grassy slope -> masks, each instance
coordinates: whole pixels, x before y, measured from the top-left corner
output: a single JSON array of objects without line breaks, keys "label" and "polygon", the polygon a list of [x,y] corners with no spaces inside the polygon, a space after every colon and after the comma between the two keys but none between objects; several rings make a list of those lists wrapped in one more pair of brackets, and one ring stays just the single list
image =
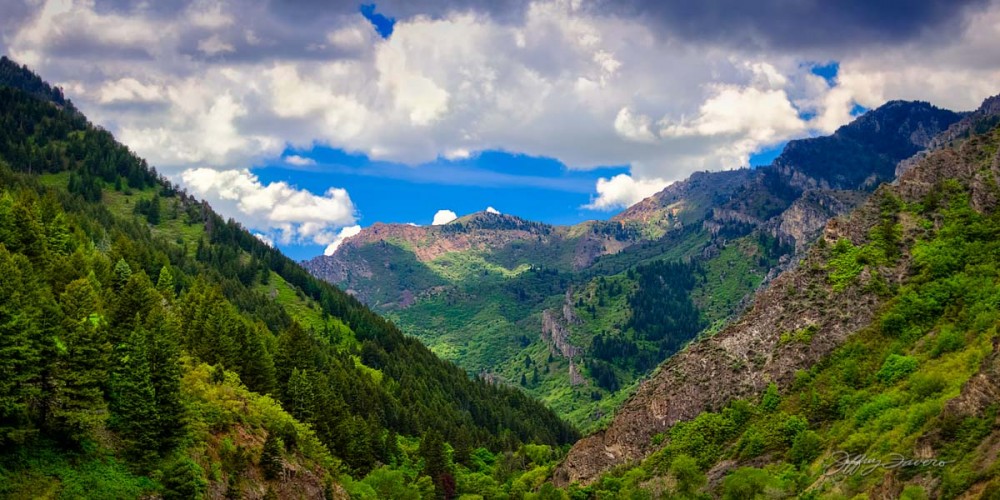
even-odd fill
[{"label": "grassy slope", "polygon": [[[616,370],[622,388],[612,392],[599,388],[591,381],[575,386],[570,383],[569,361],[558,356],[549,362],[549,349],[541,339],[542,310],[562,308],[566,284],[573,286],[572,301],[582,299],[585,305],[574,309],[582,324],[569,325],[571,344],[584,348],[589,347],[593,336],[600,332],[620,332],[630,314],[627,303],[628,291],[635,289],[635,282],[626,276],[626,271],[640,264],[657,260],[681,260],[698,256],[711,240],[705,231],[692,230],[599,259],[594,266],[578,274],[562,274],[559,279],[538,279],[534,273],[516,272],[473,272],[447,277],[455,284],[440,291],[422,296],[410,307],[389,309],[386,314],[406,331],[417,337],[439,355],[474,373],[488,372],[542,400],[559,414],[583,430],[592,430],[606,423],[620,403],[632,393],[646,373]],[[717,254],[706,260],[704,282],[696,287],[692,296],[708,322],[716,327],[739,311],[744,299],[760,285],[767,271],[757,262],[760,249],[753,237],[742,237],[725,244]],[[610,283],[619,283],[622,293],[608,298],[599,306],[594,296],[597,280],[601,275]],[[474,262],[479,260],[463,252],[447,256],[448,261]],[[576,367],[586,378],[590,375],[578,358]],[[539,371],[539,383],[532,383],[536,366]],[[585,307],[594,304],[596,314],[589,313]],[[525,355],[533,360],[529,366],[524,363]],[[522,375],[528,383],[520,386]]]},{"label": "grassy slope", "polygon": [[[866,498],[878,488],[886,496],[954,498],[964,493],[991,499],[1000,489],[1000,464],[995,457],[1000,403],[949,405],[986,363],[996,366],[1000,295],[1000,213],[979,214],[971,208],[967,188],[948,180],[923,201],[902,207],[895,232],[905,230],[911,239],[902,258],[912,258],[914,273],[899,288],[880,291],[890,298],[875,321],[810,370],[798,372],[793,384],[763,395],[760,400],[736,401],[720,412],[707,412],[653,439],[665,446],[640,465],[616,469],[587,490],[592,494],[613,496],[644,495],[640,491],[678,494],[678,488],[694,485],[688,495],[705,494],[734,498],[762,495],[768,498]],[[844,241],[826,250],[827,265],[817,270],[826,274],[834,308],[839,291],[857,282],[860,276],[894,264],[896,257],[884,251],[887,239],[873,230],[866,245],[857,248]],[[875,467],[867,474],[838,474],[834,464],[840,451],[889,462],[895,456],[931,458],[947,462],[944,466]],[[996,154],[1000,128],[986,138],[973,138],[985,170]],[[784,332],[782,342],[809,342],[808,332]],[[995,181],[987,180],[987,191],[1000,192]],[[706,473],[715,479],[703,488]],[[868,282],[880,287],[878,279],[868,277]]]}]

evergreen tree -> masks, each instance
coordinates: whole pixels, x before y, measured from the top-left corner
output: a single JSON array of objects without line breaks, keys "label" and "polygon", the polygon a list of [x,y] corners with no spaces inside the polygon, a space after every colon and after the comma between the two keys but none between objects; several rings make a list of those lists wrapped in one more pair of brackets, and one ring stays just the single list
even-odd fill
[{"label": "evergreen tree", "polygon": [[311,380],[307,371],[294,368],[288,382],[286,402],[288,411],[298,419],[304,422],[312,422],[315,400],[315,394]]},{"label": "evergreen tree", "polygon": [[453,451],[453,462],[464,465],[468,467],[471,465],[471,446],[472,440],[467,429],[462,426],[457,432],[452,441]]},{"label": "evergreen tree", "polygon": [[155,424],[160,451],[167,452],[176,445],[183,432],[184,407],[181,398],[181,380],[180,351],[176,334],[167,321],[162,308],[157,305],[146,319],[148,340],[148,355],[150,374],[150,382],[154,390],[156,411],[156,419]]},{"label": "evergreen tree", "polygon": [[131,277],[132,273],[131,266],[121,257],[116,263],[114,267],[113,273],[112,286],[116,292],[121,292]]},{"label": "evergreen tree", "polygon": [[161,268],[156,285],[156,289],[168,304],[173,302],[175,298],[174,280],[169,265],[165,265]]},{"label": "evergreen tree", "polygon": [[39,328],[38,312],[32,286],[24,278],[32,272],[32,266],[23,256],[10,254],[4,245],[0,242],[0,375],[0,442],[7,440],[22,441],[31,433],[33,426],[29,418],[29,402],[38,396],[41,371],[39,366],[41,332]]},{"label": "evergreen tree", "polygon": [[277,351],[274,362],[277,376],[279,383],[287,383],[294,368],[307,369],[314,368],[314,353],[317,347],[314,340],[297,322],[293,322],[290,326],[279,334]]},{"label": "evergreen tree", "polygon": [[111,427],[119,432],[126,446],[126,453],[141,466],[149,463],[156,456],[155,451],[159,448],[157,422],[156,394],[152,383],[148,355],[148,334],[140,327],[132,332],[117,354],[118,369],[111,376]]},{"label": "evergreen tree", "polygon": [[418,450],[418,455],[423,459],[424,463],[422,474],[431,478],[434,482],[437,495],[440,498],[446,498],[446,492],[447,480],[446,476],[450,476],[444,444],[443,436],[436,430],[432,429],[426,432],[422,438]]},{"label": "evergreen tree", "polygon": [[394,464],[402,454],[399,446],[397,433],[393,430],[389,428],[383,442],[383,450],[381,458],[384,463],[389,464]]},{"label": "evergreen tree", "polygon": [[273,432],[269,432],[263,446],[263,450],[260,458],[259,465],[265,478],[269,480],[277,479],[280,475],[283,469],[283,460],[281,454],[282,442]]},{"label": "evergreen tree", "polygon": [[108,357],[111,350],[104,325],[97,317],[97,296],[88,279],[79,279],[70,283],[59,299],[64,313],[62,347],[58,352],[57,366],[54,376],[57,380],[53,396],[52,424],[56,431],[75,441],[79,441],[103,424],[107,416],[107,407],[104,397],[104,388],[107,378]]},{"label": "evergreen tree", "polygon": [[206,486],[203,469],[195,462],[189,458],[184,457],[175,461],[165,472],[163,481],[164,489],[163,496],[164,500],[187,500],[201,498]]},{"label": "evergreen tree", "polygon": [[150,200],[148,208],[146,214],[147,221],[151,224],[155,225],[159,224],[161,219],[160,206],[160,199],[158,194],[154,194],[153,198]]},{"label": "evergreen tree", "polygon": [[[160,306],[160,300],[149,278],[143,270],[133,274],[129,273],[128,279],[115,298],[115,302],[110,315],[110,325],[113,333],[112,341],[122,341],[135,327],[137,321],[149,316],[153,308]],[[116,265],[115,277],[115,281],[119,280],[118,273],[118,266]]]},{"label": "evergreen tree", "polygon": [[254,325],[245,324],[239,329],[240,339],[240,378],[247,387],[256,392],[264,394],[274,391],[276,384],[275,368],[273,359],[265,344],[265,337],[270,334],[261,322]]}]

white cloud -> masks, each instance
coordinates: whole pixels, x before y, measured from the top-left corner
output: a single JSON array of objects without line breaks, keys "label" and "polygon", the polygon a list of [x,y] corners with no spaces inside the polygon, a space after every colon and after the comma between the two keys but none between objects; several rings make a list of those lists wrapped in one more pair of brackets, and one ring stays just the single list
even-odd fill
[{"label": "white cloud", "polygon": [[643,179],[637,180],[626,174],[620,174],[610,178],[600,178],[597,182],[596,188],[598,196],[582,208],[597,210],[608,210],[628,207],[660,191],[670,184],[660,179]]},{"label": "white cloud", "polygon": [[284,158],[286,163],[296,166],[309,166],[316,165],[316,161],[314,159],[297,155],[289,155]]},{"label": "white cloud", "polygon": [[441,225],[446,224],[456,219],[457,219],[457,214],[450,210],[438,210],[435,214],[432,221],[432,225]]},{"label": "white cloud", "polygon": [[266,235],[262,233],[254,232],[253,235],[266,245],[270,247],[274,247],[274,243],[273,239]]},{"label": "white cloud", "polygon": [[355,225],[342,228],[337,235],[333,242],[332,242],[325,248],[324,255],[328,256],[333,255],[343,242],[348,238],[356,235],[360,233],[362,229],[360,225]]},{"label": "white cloud", "polygon": [[[644,18],[605,14],[576,0],[539,0],[529,3],[522,14],[500,21],[480,12],[444,11],[428,17],[399,13],[392,36],[383,40],[360,14],[342,12],[322,23],[303,24],[303,34],[267,17],[267,9],[245,1],[198,0],[169,17],[157,17],[154,9],[134,8],[129,16],[96,7],[93,1],[39,0],[36,15],[2,36],[10,55],[66,87],[78,107],[165,173],[172,176],[192,168],[239,169],[279,158],[285,149],[326,145],[378,159],[416,164],[441,158],[461,159],[491,149],[554,158],[575,169],[627,164],[631,173],[598,182],[592,207],[604,209],[631,204],[638,197],[697,171],[742,167],[754,152],[802,135],[831,131],[850,120],[853,105],[876,106],[889,99],[922,99],[955,109],[970,109],[997,91],[1000,80],[1000,5],[996,2],[947,38],[931,38],[870,51],[827,49],[801,54],[755,48],[733,48],[677,38],[650,27]],[[832,86],[809,72],[810,63],[839,60],[841,71]]]},{"label": "white cloud", "polygon": [[99,89],[98,101],[102,104],[119,103],[146,103],[162,101],[165,97],[162,89],[153,84],[146,84],[141,82],[134,78],[128,77],[117,80],[105,82]]},{"label": "white cloud", "polygon": [[328,245],[336,241],[339,235],[336,230],[355,223],[355,208],[346,190],[331,187],[321,196],[294,187],[284,182],[261,183],[257,176],[247,170],[230,170],[220,171],[207,168],[185,170],[180,176],[183,183],[193,194],[206,200],[223,215],[238,220],[250,229],[267,234],[274,234],[283,243],[307,243]]},{"label": "white cloud", "polygon": [[634,115],[628,107],[623,107],[618,113],[614,122],[614,127],[619,136],[628,140],[637,142],[652,143],[658,139],[651,129],[652,121],[648,116],[642,115]]},{"label": "white cloud", "polygon": [[498,215],[502,213],[498,211],[498,210],[491,206],[486,207],[486,211],[487,213],[496,214]]},{"label": "white cloud", "polygon": [[200,40],[197,47],[200,52],[210,56],[222,53],[228,53],[235,52],[235,49],[233,45],[222,40],[218,34],[214,34],[208,38]]}]

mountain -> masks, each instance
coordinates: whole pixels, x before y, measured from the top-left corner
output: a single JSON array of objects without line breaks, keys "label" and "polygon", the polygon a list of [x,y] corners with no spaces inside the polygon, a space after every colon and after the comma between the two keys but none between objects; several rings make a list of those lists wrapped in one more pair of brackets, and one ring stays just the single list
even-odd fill
[{"label": "mountain", "polygon": [[346,240],[334,255],[318,257],[304,264],[314,275],[341,286],[423,341],[438,354],[472,372],[525,389],[585,431],[602,426],[621,403],[654,368],[698,335],[711,335],[746,306],[755,289],[794,264],[831,218],[857,208],[879,184],[893,179],[897,164],[925,148],[934,137],[964,116],[920,102],[893,101],[867,113],[829,136],[790,142],[772,166],[719,172],[699,172],[636,204],[607,221],[589,221],[573,226],[553,226],[530,222],[513,216],[479,212],[440,226],[377,224]]},{"label": "mountain", "polygon": [[405,498],[471,494],[494,496],[525,488],[521,476],[556,460],[555,448],[575,441],[579,434],[544,406],[518,390],[468,376],[350,296],[312,276],[294,262],[167,181],[104,130],[88,122],[60,92],[6,57],[0,59],[0,373],[0,497],[44,498],[278,498]]},{"label": "mountain", "polygon": [[[783,273],[757,294],[751,309],[714,336],[696,341],[666,362],[622,407],[608,427],[576,443],[554,476],[556,484],[585,483],[588,495],[627,496],[642,491],[658,495],[752,497],[763,491],[774,497],[993,498],[1000,489],[996,451],[1000,436],[996,395],[1000,394],[1000,343],[997,338],[1000,259],[1000,189],[996,180],[1000,172],[1000,122],[996,96],[933,140],[934,149],[913,160],[893,185],[884,184],[850,215],[831,220],[798,266]],[[843,460],[848,456],[860,461],[858,468]]]}]

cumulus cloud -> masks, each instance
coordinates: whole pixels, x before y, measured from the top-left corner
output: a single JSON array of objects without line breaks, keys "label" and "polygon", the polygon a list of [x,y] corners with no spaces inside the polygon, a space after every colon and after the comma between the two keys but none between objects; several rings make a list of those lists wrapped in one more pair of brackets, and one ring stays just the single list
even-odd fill
[{"label": "cumulus cloud", "polygon": [[272,238],[262,233],[253,232],[253,236],[254,236],[269,247],[274,247],[274,242]]},{"label": "cumulus cloud", "polygon": [[457,214],[450,210],[446,210],[438,210],[435,214],[432,221],[432,225],[441,225],[446,224],[456,219],[457,219]]},{"label": "cumulus cloud", "polygon": [[226,170],[222,171],[206,168],[184,170],[179,177],[193,194],[206,200],[223,215],[240,221],[250,229],[268,235],[274,234],[281,243],[304,243],[328,245],[336,241],[339,236],[338,229],[351,225],[356,221],[355,208],[346,190],[331,187],[322,195],[317,195],[282,182],[263,184],[256,175],[247,170]]},{"label": "cumulus cloud", "polygon": [[[379,11],[397,19],[390,37],[383,39],[351,3],[210,1],[148,3],[42,0],[27,9],[10,9],[17,22],[0,21],[6,51],[66,88],[77,106],[169,176],[197,167],[231,172],[277,158],[289,147],[301,150],[321,144],[388,161],[417,164],[442,158],[467,158],[480,151],[495,149],[557,159],[573,169],[626,164],[631,173],[598,181],[592,209],[623,206],[697,170],[715,170],[746,165],[752,153],[797,137],[831,131],[850,120],[855,104],[871,107],[893,98],[918,99],[957,109],[970,109],[996,90],[1000,75],[1000,3],[983,0],[923,0],[900,5],[853,0],[849,9],[835,3],[769,0],[751,7],[735,0],[723,0],[724,9],[690,2],[557,0],[478,2],[470,0],[379,1]],[[815,62],[840,61],[840,72],[831,83],[809,72]]]},{"label": "cumulus cloud", "polygon": [[284,158],[285,162],[291,165],[298,166],[309,166],[316,165],[316,161],[314,159],[297,155],[289,155]]},{"label": "cumulus cloud", "polygon": [[908,42],[935,32],[943,33],[960,28],[969,10],[986,5],[990,0],[933,0],[874,2],[867,0],[843,0],[839,2],[766,0],[747,3],[741,0],[718,0],[710,2],[693,2],[650,0],[623,0],[600,5],[626,15],[641,16],[662,32],[675,34],[683,39],[744,47],[800,50],[807,49],[842,49]]},{"label": "cumulus cloud", "polygon": [[597,182],[596,190],[599,195],[583,208],[597,210],[608,210],[628,207],[660,191],[670,183],[659,179],[643,179],[637,180],[626,174],[620,174],[610,178],[600,178]]},{"label": "cumulus cloud", "polygon": [[362,229],[360,225],[355,225],[342,228],[337,234],[334,240],[324,249],[324,255],[328,256],[333,255],[336,251],[347,238],[354,236],[360,233]]},{"label": "cumulus cloud", "polygon": [[500,215],[498,214],[502,213],[498,211],[498,210],[491,206],[489,206],[486,208],[486,212],[488,213]]}]

